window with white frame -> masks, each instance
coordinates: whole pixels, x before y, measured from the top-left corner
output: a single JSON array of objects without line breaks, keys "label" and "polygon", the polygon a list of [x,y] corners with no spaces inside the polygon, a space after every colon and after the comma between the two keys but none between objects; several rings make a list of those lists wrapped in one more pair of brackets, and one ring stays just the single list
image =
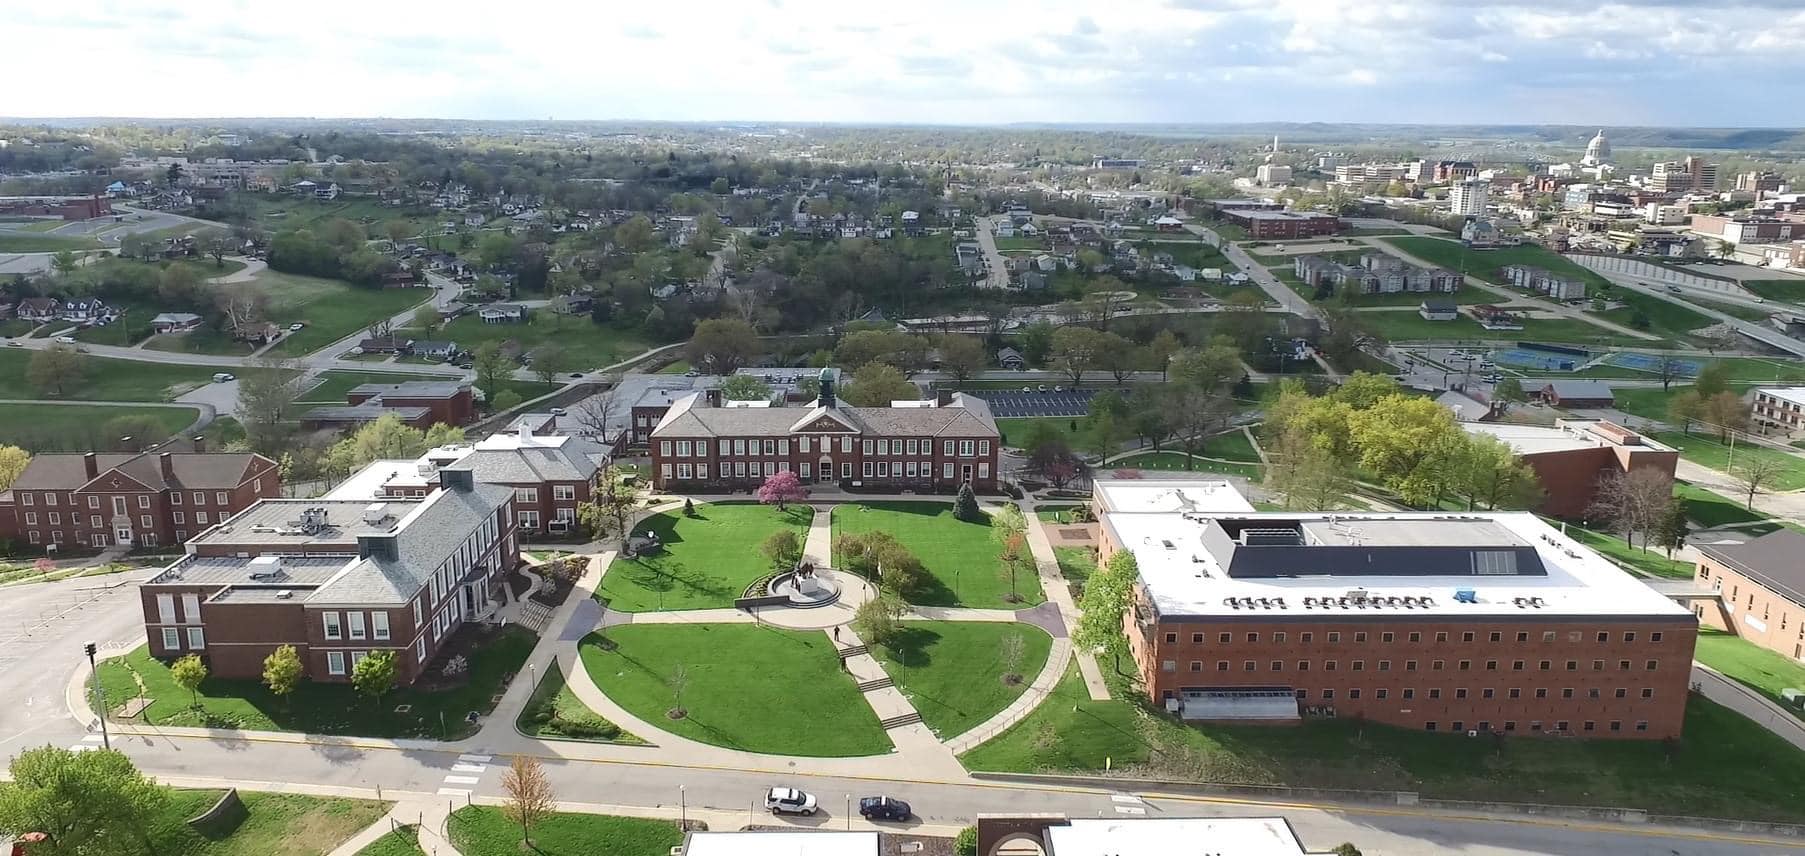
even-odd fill
[{"label": "window with white frame", "polygon": [[205,494],[200,491],[193,491],[191,494],[193,504],[198,505],[205,505]]},{"label": "window with white frame", "polygon": [[954,464],[949,462],[943,464],[943,473],[942,478],[946,479],[950,479],[954,478]]},{"label": "window with white frame", "polygon": [[[568,507],[563,507],[555,510],[554,518],[558,520],[563,521],[567,524],[574,523],[575,519],[575,509]],[[704,471],[703,477],[706,477]]]},{"label": "window with white frame", "polygon": [[943,454],[946,456],[952,456],[954,453],[954,441],[949,439],[943,442]]},{"label": "window with white frame", "polygon": [[46,505],[50,506],[54,506],[58,505],[58,494],[51,492],[47,492],[45,496],[46,498]]},{"label": "window with white frame", "polygon": [[47,512],[49,526],[50,525],[55,526],[61,524],[61,516],[59,512]]},{"label": "window with white frame", "polygon": [[746,454],[745,447],[745,440],[742,438],[736,438],[733,442],[733,454],[737,456],[742,456]]},{"label": "window with white frame", "polygon": [[672,443],[669,441],[660,441],[660,455],[664,457],[669,457],[672,453]]},{"label": "window with white frame", "polygon": [[850,453],[852,450],[852,439],[851,435],[841,436],[841,453]]},{"label": "window with white frame", "polygon": [[182,594],[182,612],[184,621],[190,623],[197,623],[201,621],[200,602],[197,594]]},{"label": "window with white frame", "polygon": [[[172,514],[173,523],[180,525],[185,523],[185,513],[181,511],[174,511]],[[97,515],[94,520],[99,521]]]},{"label": "window with white frame", "polygon": [[906,454],[913,455],[918,454],[918,441],[914,439],[910,439],[906,441]]},{"label": "window with white frame", "polygon": [[974,453],[974,443],[970,440],[961,440],[959,443],[959,456],[964,457],[971,457]]},{"label": "window with white frame", "polygon": [[540,519],[538,511],[519,511],[517,514],[517,521],[520,528],[535,529],[539,528]]},{"label": "window with white frame", "polygon": [[148,495],[139,495],[137,498],[137,504],[140,509],[146,509],[150,508],[150,499]]},{"label": "window with white frame", "polygon": [[863,476],[867,478],[872,477],[874,470],[874,463],[871,461],[865,461],[863,464]]},{"label": "window with white frame", "polygon": [[423,665],[426,658],[426,637],[422,634],[416,641],[415,646],[416,660]]},{"label": "window with white frame", "polygon": [[876,454],[881,455],[889,455],[889,441],[886,439],[878,439],[876,442]]},{"label": "window with white frame", "polygon": [[36,512],[27,512],[25,516],[26,525],[36,526],[38,521]]},{"label": "window with white frame", "polygon": [[519,503],[537,503],[537,488],[514,488],[514,500]]},{"label": "window with white frame", "polygon": [[841,477],[844,479],[848,479],[852,478],[852,464],[849,462],[842,462],[841,467]]},{"label": "window with white frame", "polygon": [[201,650],[205,648],[205,643],[204,628],[197,626],[187,627],[187,637],[189,650]]},{"label": "window with white frame", "polygon": [[[696,477],[699,479],[707,479],[709,466],[706,463],[696,464]],[[559,509],[561,512],[569,509]]]},{"label": "window with white frame", "polygon": [[348,632],[348,638],[354,640],[361,640],[366,638],[366,633],[364,613],[360,611],[351,611],[346,613],[346,621]]},{"label": "window with white frame", "polygon": [[553,499],[557,501],[570,501],[576,498],[575,485],[559,484],[553,486]]},{"label": "window with white frame", "polygon": [[798,438],[797,440],[799,452],[807,454],[811,451],[811,438],[805,435]]},{"label": "window with white frame", "polygon": [[31,530],[28,534],[28,541],[32,544],[37,544],[41,542],[41,533],[37,530]]},{"label": "window with white frame", "polygon": [[806,479],[811,477],[812,468],[810,463],[806,462],[802,462],[800,465],[800,477]]},{"label": "window with white frame", "polygon": [[877,464],[877,477],[889,477],[889,469],[888,462],[880,461]]},{"label": "window with white frame", "polygon": [[173,624],[177,622],[174,596],[169,594],[157,594],[156,599],[160,624]]},{"label": "window with white frame", "polygon": [[777,442],[777,454],[780,455],[789,455],[789,443],[788,439],[779,439]]},{"label": "window with white frame", "polygon": [[[103,525],[101,515],[90,515],[90,525],[95,528],[101,528]],[[179,519],[175,522],[181,522]]]},{"label": "window with white frame", "polygon": [[661,473],[662,477],[667,479],[672,476],[673,466],[669,463],[663,463],[661,466]]},{"label": "window with white frame", "polygon": [[736,478],[742,478],[746,477],[746,462],[742,460],[734,462],[734,470]]},{"label": "window with white frame", "polygon": [[373,611],[370,615],[372,634],[373,639],[381,641],[390,639],[390,628],[387,613],[382,611]]},{"label": "window with white frame", "polygon": [[718,439],[718,453],[723,456],[730,454],[732,446],[731,440],[725,438]]},{"label": "window with white frame", "polygon": [[905,467],[905,475],[909,478],[915,478],[917,475],[917,465],[915,461],[911,460],[906,462]]},{"label": "window with white frame", "polygon": [[412,621],[415,629],[417,630],[421,624],[422,614],[422,601],[426,597],[423,593],[421,598],[410,601],[412,609]]},{"label": "window with white frame", "polygon": [[215,504],[221,506],[225,506],[229,505],[229,494],[226,492],[215,492]]},{"label": "window with white frame", "polygon": [[162,630],[162,642],[163,646],[166,651],[177,651],[181,649],[181,640],[179,630],[174,627],[164,627]]},{"label": "window with white frame", "polygon": [[692,465],[686,463],[682,463],[677,466],[677,478],[687,480],[693,477]]},{"label": "window with white frame", "polygon": [[789,472],[791,464],[788,460],[778,462],[778,468],[780,472]]},{"label": "window with white frame", "polygon": [[342,630],[339,612],[327,611],[322,613],[324,638],[328,640],[338,640],[342,638]]},{"label": "window with white frame", "polygon": [[865,439],[862,443],[862,450],[865,455],[871,455],[875,453],[875,441],[870,439]]},{"label": "window with white frame", "polygon": [[979,463],[977,470],[977,478],[988,478],[989,476],[990,465],[987,463]]},{"label": "window with white frame", "polygon": [[676,441],[676,455],[679,457],[690,457],[692,448],[691,441]]},{"label": "window with white frame", "polygon": [[763,454],[768,456],[775,454],[775,442],[771,439],[765,439],[763,442]]},{"label": "window with white frame", "polygon": [[100,508],[98,496],[91,495],[87,497],[87,504],[89,509],[96,510]]},{"label": "window with white frame", "polygon": [[986,440],[980,440],[978,444],[978,454],[982,456],[986,456],[990,454],[990,441]]},{"label": "window with white frame", "polygon": [[[171,505],[183,505],[183,494],[178,491],[172,491],[170,495]],[[95,507],[92,503],[90,507]]]},{"label": "window with white frame", "polygon": [[141,515],[140,522],[141,527],[147,530],[152,529],[154,525],[150,515]]},{"label": "window with white frame", "polygon": [[207,511],[195,511],[195,521],[197,524],[204,525],[209,522],[209,517]]},{"label": "window with white frame", "polygon": [[346,674],[345,668],[344,653],[339,651],[330,651],[326,653],[327,661],[327,666],[328,674],[333,675],[342,675]]},{"label": "window with white frame", "polygon": [[369,651],[354,651],[350,653],[350,664],[353,671],[360,662],[369,656]]}]

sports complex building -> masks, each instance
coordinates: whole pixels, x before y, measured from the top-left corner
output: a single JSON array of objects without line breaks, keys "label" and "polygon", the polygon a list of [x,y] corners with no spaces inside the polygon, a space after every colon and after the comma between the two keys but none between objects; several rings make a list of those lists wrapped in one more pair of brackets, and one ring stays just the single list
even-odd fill
[{"label": "sports complex building", "polygon": [[1129,549],[1140,568],[1124,630],[1151,699],[1189,720],[1283,723],[1310,717],[1353,717],[1421,730],[1657,739],[1678,736],[1682,727],[1698,620],[1692,613],[1528,513],[1257,513],[1227,481],[1098,481],[1095,490],[1101,559]]}]

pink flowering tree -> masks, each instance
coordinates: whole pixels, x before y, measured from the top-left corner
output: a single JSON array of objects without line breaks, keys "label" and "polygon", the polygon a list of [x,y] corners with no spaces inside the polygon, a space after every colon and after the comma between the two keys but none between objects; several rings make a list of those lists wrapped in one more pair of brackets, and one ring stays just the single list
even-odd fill
[{"label": "pink flowering tree", "polygon": [[787,503],[805,501],[809,494],[793,471],[780,471],[767,477],[757,491],[757,499],[764,504],[775,504],[781,511],[787,509]]}]

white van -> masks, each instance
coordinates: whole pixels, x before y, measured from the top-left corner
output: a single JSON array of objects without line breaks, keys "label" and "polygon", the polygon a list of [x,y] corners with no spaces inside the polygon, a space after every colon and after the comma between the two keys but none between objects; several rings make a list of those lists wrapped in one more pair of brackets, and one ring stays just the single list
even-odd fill
[{"label": "white van", "polygon": [[215,383],[223,383],[235,380],[235,376],[229,373],[221,372],[213,374],[212,378]]}]

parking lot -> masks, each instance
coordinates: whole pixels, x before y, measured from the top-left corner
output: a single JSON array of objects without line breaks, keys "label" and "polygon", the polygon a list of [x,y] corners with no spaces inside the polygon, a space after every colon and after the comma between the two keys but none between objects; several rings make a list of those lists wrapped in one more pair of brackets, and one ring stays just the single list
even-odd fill
[{"label": "parking lot", "polygon": [[[983,391],[974,394],[988,402],[995,417],[1000,418],[1035,417],[1076,417],[1088,415],[1089,402],[1097,390],[1087,389],[1066,389],[1062,393],[1053,385],[1046,385],[1047,392],[993,391]],[[1029,385],[1037,390],[1041,385]]]}]

